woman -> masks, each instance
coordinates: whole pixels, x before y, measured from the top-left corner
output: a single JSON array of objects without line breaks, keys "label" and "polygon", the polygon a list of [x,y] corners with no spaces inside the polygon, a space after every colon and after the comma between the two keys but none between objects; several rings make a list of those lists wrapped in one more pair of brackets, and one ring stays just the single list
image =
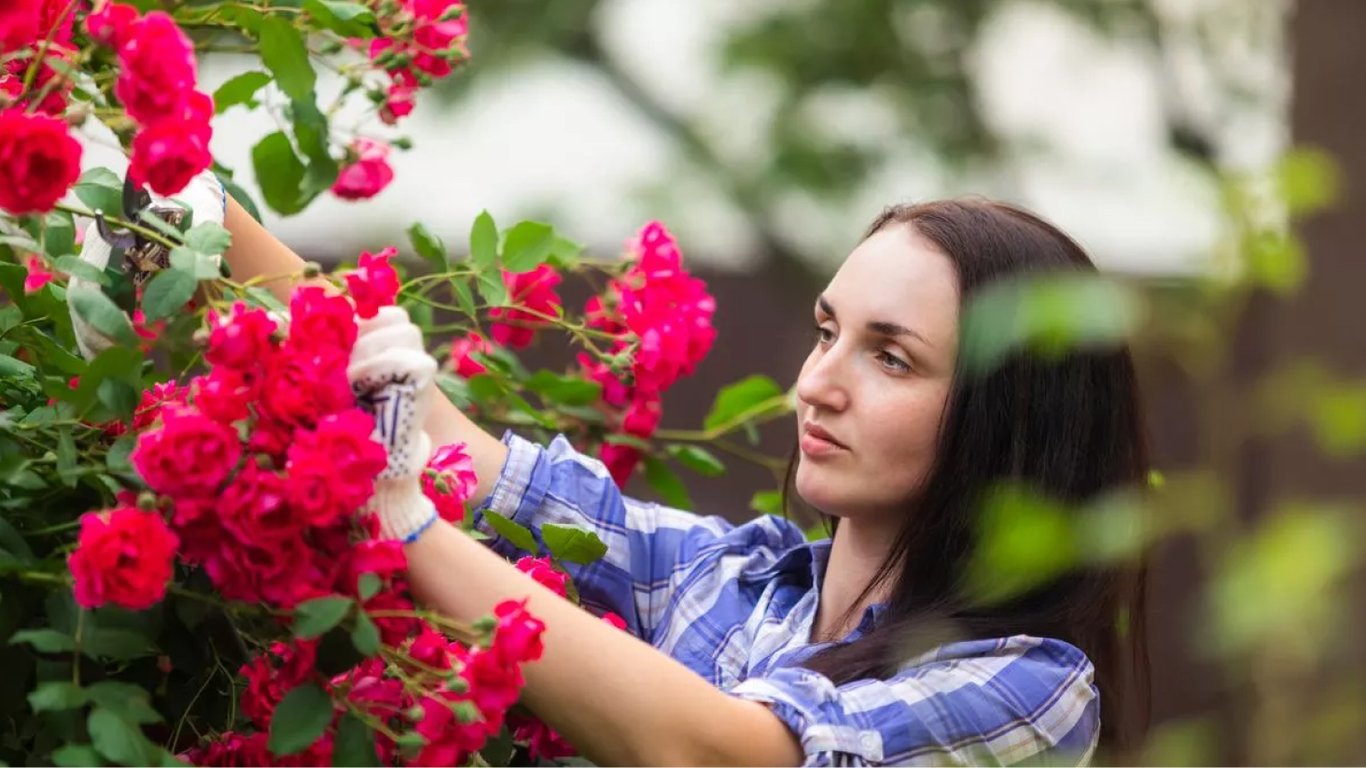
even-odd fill
[{"label": "woman", "polygon": [[[411,586],[428,605],[462,621],[480,617],[503,599],[529,597],[529,609],[546,623],[544,658],[526,669],[525,703],[594,762],[613,764],[737,764],[1086,763],[1100,744],[1119,748],[1141,641],[1142,593],[1137,571],[1076,570],[1004,603],[979,603],[963,585],[975,549],[980,497],[999,481],[1020,481],[1053,498],[1079,503],[1122,486],[1139,486],[1148,475],[1138,398],[1128,351],[1075,351],[1060,359],[1011,358],[988,376],[969,377],[959,365],[959,309],[986,285],[1029,272],[1094,270],[1084,252],[1061,232],[1027,212],[992,202],[964,201],[893,207],[879,216],[815,302],[813,347],[797,378],[799,450],[789,477],[798,496],[834,521],[833,540],[807,544],[798,527],[769,515],[740,526],[622,497],[601,464],[558,438],[546,449],[509,434],[500,442],[430,391],[434,364],[404,312],[394,307],[362,325],[349,376],[385,417],[390,462],[373,501],[386,535],[406,541]],[[416,479],[432,445],[466,442],[480,476],[475,519],[486,534],[483,510],[494,510],[534,530],[549,522],[590,526],[609,545],[605,560],[572,571],[585,604],[625,616],[630,632],[625,634],[551,593],[504,560],[515,548],[495,535],[491,550],[435,516]],[[225,216],[235,242],[226,256],[237,278],[299,270],[303,263],[233,203]]]}]

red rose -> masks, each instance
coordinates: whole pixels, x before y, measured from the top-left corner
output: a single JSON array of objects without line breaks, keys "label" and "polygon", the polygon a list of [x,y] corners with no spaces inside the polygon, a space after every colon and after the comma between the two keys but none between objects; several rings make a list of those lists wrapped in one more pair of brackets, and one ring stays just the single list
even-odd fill
[{"label": "red rose", "polygon": [[138,10],[131,6],[116,2],[110,2],[88,16],[86,20],[86,30],[92,39],[105,46],[119,48],[127,41],[132,26],[139,16]]},{"label": "red rose", "polygon": [[387,160],[388,146],[370,139],[358,139],[351,150],[356,159],[342,168],[332,188],[333,193],[343,199],[353,200],[370,198],[376,195],[391,183],[394,177],[394,173]]},{"label": "red rose", "polygon": [[341,516],[355,513],[373,494],[374,479],[387,465],[387,455],[383,447],[372,439],[374,423],[370,416],[356,409],[325,417],[314,431],[302,430],[296,434],[294,444],[289,447],[287,469],[291,501],[301,518],[313,525],[326,525]]},{"label": "red rose", "polygon": [[96,512],[82,515],[77,549],[70,557],[69,565],[74,578],[74,597],[82,607],[93,608],[109,603],[133,610],[143,610],[163,599],[167,582],[171,579],[178,540],[158,514],[134,508],[118,508],[109,512],[106,519]]},{"label": "red rose", "polygon": [[515,567],[522,572],[530,576],[536,582],[562,597],[566,596],[568,575],[562,571],[555,569],[548,557],[522,557],[515,563]]},{"label": "red rose", "polygon": [[[182,191],[193,178],[212,164],[212,156],[208,147],[211,131],[207,122],[203,123],[165,119],[143,127],[133,140],[129,173],[135,182],[149,186],[159,194],[170,196]],[[198,97],[209,98],[196,92],[192,98],[198,102]]]},{"label": "red rose", "polygon": [[39,29],[41,0],[8,0],[0,5],[0,53],[7,53],[30,44],[36,38]]},{"label": "red rose", "polygon": [[69,135],[67,125],[63,121],[43,115],[30,115],[18,110],[0,111],[0,207],[16,215],[49,212],[79,178],[82,149],[80,144]]},{"label": "red rose", "polygon": [[250,460],[224,489],[217,499],[216,509],[223,528],[230,532],[240,542],[265,546],[270,542],[300,536],[304,527],[304,521],[298,520],[288,502],[288,483],[285,477],[275,472],[260,468]]},{"label": "red rose", "polygon": [[322,418],[353,406],[354,400],[346,374],[347,359],[339,354],[305,353],[292,352],[287,346],[285,353],[278,355],[272,361],[264,381],[261,405],[265,413],[278,422],[296,427],[311,428]]},{"label": "red rose", "polygon": [[465,337],[452,342],[450,353],[450,366],[459,377],[469,378],[487,371],[486,367],[480,362],[471,356],[475,352],[486,355],[491,353],[492,348],[486,339],[476,333],[471,333]]},{"label": "red rose", "polygon": [[543,652],[542,636],[545,626],[543,622],[528,612],[525,607],[526,600],[519,601],[507,600],[497,605],[494,609],[496,624],[491,649],[507,666],[514,667],[519,664],[539,659]]},{"label": "red rose", "polygon": [[265,311],[258,308],[248,308],[242,301],[233,304],[230,315],[224,317],[214,313],[209,314],[210,334],[205,359],[214,366],[225,366],[241,370],[255,368],[265,363],[275,350],[272,335],[276,330],[276,324]]},{"label": "red rose", "polygon": [[363,252],[359,258],[357,269],[347,274],[345,278],[351,298],[355,302],[357,314],[365,320],[375,317],[379,309],[393,304],[400,287],[398,275],[388,261],[397,255],[397,248],[386,247],[377,254]]},{"label": "red rose", "polygon": [[115,93],[133,118],[146,126],[172,115],[179,114],[196,85],[196,65],[192,44],[172,18],[164,12],[153,11],[128,27],[124,44],[118,49],[121,62],[120,74],[115,86]]},{"label": "red rose", "polygon": [[536,327],[546,323],[545,316],[556,317],[562,303],[554,288],[561,282],[561,276],[549,264],[541,264],[534,269],[523,273],[503,272],[503,278],[508,292],[509,302],[518,306],[495,308],[488,313],[494,323],[489,331],[493,339],[499,345],[520,348],[528,346],[534,338]]},{"label": "red rose", "polygon": [[342,296],[328,294],[323,288],[315,286],[297,288],[291,297],[290,308],[291,319],[287,346],[290,350],[298,352],[308,350],[330,354],[349,355],[357,336],[357,328],[352,305]]},{"label": "red rose", "polygon": [[313,674],[318,644],[316,640],[294,640],[289,643],[275,642],[267,652],[261,653],[242,666],[239,672],[248,684],[242,696],[242,711],[260,728],[267,730],[277,705],[290,690],[307,681]]},{"label": "red rose", "polygon": [[130,457],[133,464],[150,487],[155,491],[175,498],[202,498],[214,495],[236,465],[241,455],[241,447],[237,434],[231,429],[207,417],[193,407],[162,409],[162,426],[142,433]]}]

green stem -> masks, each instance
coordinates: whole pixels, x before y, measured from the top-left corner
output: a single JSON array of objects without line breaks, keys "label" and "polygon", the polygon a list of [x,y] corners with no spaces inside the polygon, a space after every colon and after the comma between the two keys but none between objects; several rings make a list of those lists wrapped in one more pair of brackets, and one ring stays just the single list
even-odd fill
[{"label": "green stem", "polygon": [[[180,245],[167,238],[160,232],[123,219],[111,216],[101,211],[106,221],[111,224],[134,232],[169,249],[173,249]],[[79,207],[60,203],[54,207],[59,210],[77,215],[94,218],[96,213]]]}]

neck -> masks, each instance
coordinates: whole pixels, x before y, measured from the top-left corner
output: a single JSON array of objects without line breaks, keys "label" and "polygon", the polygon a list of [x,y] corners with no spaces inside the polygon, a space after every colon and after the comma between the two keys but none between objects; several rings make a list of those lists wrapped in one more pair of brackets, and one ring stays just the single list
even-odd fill
[{"label": "neck", "polygon": [[812,630],[812,641],[828,641],[842,638],[857,625],[868,605],[884,600],[890,590],[890,582],[885,580],[860,600],[862,594],[888,555],[896,532],[893,526],[857,519],[842,519],[834,536],[821,588],[816,617]]}]

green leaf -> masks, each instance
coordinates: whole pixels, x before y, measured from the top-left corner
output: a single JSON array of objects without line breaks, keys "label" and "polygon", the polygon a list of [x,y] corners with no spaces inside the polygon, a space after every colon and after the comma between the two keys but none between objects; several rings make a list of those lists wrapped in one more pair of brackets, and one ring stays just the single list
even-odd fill
[{"label": "green leaf", "polygon": [[978,522],[978,545],[968,569],[968,587],[979,601],[990,604],[1008,600],[1052,579],[1073,565],[1078,555],[1077,536],[1067,510],[1060,504],[1024,487],[1009,485],[994,489],[985,500]]},{"label": "green leaf", "polygon": [[254,98],[255,94],[263,87],[271,81],[271,76],[264,72],[254,70],[241,73],[233,77],[221,85],[214,93],[215,113],[221,114],[233,106],[244,105],[251,109],[255,109],[258,105]]},{"label": "green leaf", "polygon": [[66,652],[75,649],[74,637],[51,629],[27,629],[15,632],[8,641],[12,645],[26,643],[32,646],[35,650],[45,653]]},{"label": "green leaf", "polygon": [[92,264],[84,261],[78,256],[74,254],[67,254],[54,260],[52,265],[55,270],[63,272],[83,280],[105,286],[109,285],[109,279],[105,272]]},{"label": "green leaf", "polygon": [[339,720],[333,747],[332,766],[371,766],[380,765],[376,751],[374,731],[357,717],[348,712]]},{"label": "green leaf", "polygon": [[268,748],[273,755],[280,757],[298,753],[306,749],[323,735],[333,716],[333,705],[328,695],[314,683],[306,683],[290,691],[279,703],[270,724]]},{"label": "green leaf", "polygon": [[541,526],[542,538],[553,559],[587,565],[602,558],[607,552],[607,547],[594,532],[581,527],[546,523]]},{"label": "green leaf", "polygon": [[87,699],[98,706],[109,710],[132,722],[146,724],[161,722],[164,717],[151,706],[148,692],[140,686],[116,680],[104,680],[96,683],[86,688],[84,692]]},{"label": "green leaf", "polygon": [[77,685],[69,681],[52,681],[41,684],[28,695],[28,700],[34,712],[57,711],[79,708],[86,703],[86,696]]},{"label": "green leaf", "polygon": [[67,744],[51,752],[51,759],[55,765],[64,767],[75,768],[98,765],[102,764],[102,759],[92,746],[84,744]]},{"label": "green leaf", "polygon": [[416,252],[422,257],[432,264],[435,269],[443,272],[449,269],[447,261],[446,247],[439,237],[433,233],[421,222],[414,222],[407,231],[410,240]]},{"label": "green leaf", "polygon": [[338,164],[330,153],[330,129],[327,117],[319,109],[311,93],[307,98],[293,101],[291,105],[294,133],[300,150],[308,162],[301,190],[302,204],[310,201],[333,185],[338,175]]},{"label": "green leaf", "polygon": [[456,296],[461,309],[468,318],[474,319],[478,313],[474,302],[473,295],[469,286],[468,279],[464,276],[458,276],[452,278],[449,283]]},{"label": "green leaf", "polygon": [[67,291],[67,300],[76,315],[86,322],[95,330],[122,345],[133,346],[138,345],[138,338],[134,332],[128,316],[122,312],[112,300],[97,288],[83,286]]},{"label": "green leaf", "polygon": [[508,301],[508,295],[505,283],[498,272],[492,273],[479,273],[477,281],[478,290],[487,305],[495,307],[506,305]]},{"label": "green leaf", "polygon": [[34,560],[34,555],[27,542],[14,526],[4,517],[0,517],[0,549],[12,556],[22,564],[31,564]]},{"label": "green leaf", "polygon": [[1143,304],[1135,290],[1116,281],[1095,275],[1041,275],[995,283],[975,295],[964,309],[961,326],[963,368],[971,375],[980,376],[988,374],[1015,352],[1023,350],[1042,357],[1057,358],[1076,348],[1111,348],[1127,339],[1141,323]]},{"label": "green leaf", "polygon": [[183,310],[186,304],[193,296],[198,284],[193,274],[179,269],[167,269],[159,272],[148,282],[143,295],[142,308],[148,320],[154,320],[169,317]]},{"label": "green leaf", "polygon": [[262,20],[259,36],[261,60],[275,76],[276,85],[293,100],[311,99],[316,81],[316,74],[309,60],[309,54],[302,34],[283,16],[271,15]]},{"label": "green leaf", "polygon": [[154,651],[151,642],[140,633],[126,629],[99,627],[86,632],[82,638],[81,649],[82,653],[91,658],[100,659],[104,658],[125,661],[151,655]]},{"label": "green leaf", "polygon": [[552,227],[543,223],[531,221],[523,221],[513,226],[506,236],[503,251],[503,265],[506,270],[515,273],[524,273],[534,269],[546,261],[550,254],[554,243],[554,231]]},{"label": "green leaf", "polygon": [[771,403],[778,404],[784,396],[783,390],[770,378],[760,375],[754,375],[723,388],[717,395],[710,411],[704,421],[704,428],[714,429],[742,419],[759,415],[770,410],[765,404]]},{"label": "green leaf", "polygon": [[306,639],[320,636],[339,624],[345,617],[354,603],[352,599],[339,596],[328,596],[318,598],[301,603],[295,610],[295,619],[293,628],[294,636]]},{"label": "green leaf", "polygon": [[182,271],[192,275],[197,280],[213,279],[220,276],[220,269],[212,257],[183,246],[172,249],[170,256],[170,264],[172,269]]},{"label": "green leaf", "polygon": [[358,613],[355,625],[351,632],[351,639],[356,651],[366,657],[370,657],[378,653],[380,646],[380,637],[377,627],[367,614],[362,611]]},{"label": "green leaf", "polygon": [[31,376],[35,373],[36,369],[33,365],[17,359],[9,355],[0,354],[0,377],[9,377],[14,376],[27,377]]},{"label": "green leaf", "polygon": [[43,240],[45,254],[52,260],[64,255],[71,255],[75,253],[75,229],[72,214],[60,211],[55,211],[44,217]]},{"label": "green leaf", "polygon": [[726,469],[725,465],[712,453],[705,448],[697,445],[674,444],[667,447],[668,453],[681,463],[699,474],[706,476],[715,476],[723,474]]},{"label": "green leaf", "polygon": [[598,401],[601,396],[602,387],[601,383],[585,380],[577,377],[560,375],[547,370],[542,370],[535,373],[526,383],[527,388],[551,402],[557,404],[575,406],[589,405]]},{"label": "green leaf", "polygon": [[784,513],[783,496],[780,491],[769,490],[755,493],[752,497],[749,505],[751,509],[761,513],[782,516]]},{"label": "green leaf", "polygon": [[497,261],[498,233],[493,217],[486,211],[482,211],[476,219],[472,227],[470,238],[470,258],[476,268],[480,273],[496,271]]},{"label": "green leaf", "polygon": [[658,493],[665,504],[679,509],[688,510],[692,508],[692,503],[682,482],[666,463],[654,456],[645,456],[643,459],[646,481]]},{"label": "green leaf", "polygon": [[1307,148],[1297,148],[1286,153],[1275,170],[1277,183],[1283,201],[1292,216],[1300,216],[1327,208],[1341,198],[1343,183],[1342,171],[1332,156],[1322,150]]},{"label": "green leaf", "polygon": [[375,17],[371,9],[358,3],[333,0],[304,0],[303,7],[314,20],[321,26],[347,38],[370,38],[376,35]]},{"label": "green leaf", "polygon": [[[77,449],[69,426],[63,426],[58,429],[58,440],[56,450],[58,472],[62,477],[67,477],[77,469]],[[75,481],[73,477],[67,484],[69,488],[75,486]]]},{"label": "green leaf", "polygon": [[485,510],[483,516],[494,531],[519,549],[534,554],[539,550],[534,537],[529,529],[502,515],[491,510]]},{"label": "green leaf", "polygon": [[288,136],[278,131],[264,137],[252,150],[253,165],[266,204],[278,213],[286,216],[302,210],[300,191],[306,169],[295,153]]},{"label": "green leaf", "polygon": [[75,195],[92,212],[101,211],[107,214],[119,214],[122,210],[122,179],[109,169],[104,167],[95,167],[83,173],[74,188]]},{"label": "green leaf", "polygon": [[382,586],[381,580],[375,573],[369,572],[363,572],[358,579],[358,593],[361,600],[368,600],[379,592]]},{"label": "green leaf", "polygon": [[206,221],[193,226],[185,235],[185,246],[202,254],[213,255],[222,254],[231,246],[232,236],[230,232],[220,224],[210,221]]},{"label": "green leaf", "polygon": [[131,766],[150,765],[156,748],[144,737],[139,727],[107,709],[96,707],[87,719],[87,727],[94,749],[102,755],[118,764]]}]

